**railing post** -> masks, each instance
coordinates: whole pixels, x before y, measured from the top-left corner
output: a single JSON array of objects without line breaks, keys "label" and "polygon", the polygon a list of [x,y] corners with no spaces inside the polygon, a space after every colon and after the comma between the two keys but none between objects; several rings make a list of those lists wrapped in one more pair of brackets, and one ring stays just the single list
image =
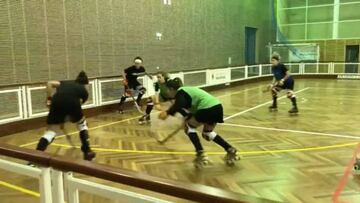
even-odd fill
[{"label": "railing post", "polygon": [[243,79],[247,79],[248,77],[248,65],[246,65],[245,68],[245,78]]},{"label": "railing post", "polygon": [[99,94],[100,90],[98,88],[98,79],[94,79],[93,82],[93,97],[94,105],[96,106],[100,106],[99,101]]},{"label": "railing post", "polygon": [[98,80],[98,86],[97,84],[98,92],[98,102],[99,106],[102,106],[102,102],[103,104],[102,99],[102,85],[101,80]]},{"label": "railing post", "polygon": [[40,179],[39,183],[40,191],[40,202],[43,203],[52,203],[52,188],[51,181],[50,168],[42,168],[41,171],[42,171],[39,178]]},{"label": "railing post", "polygon": [[211,83],[213,75],[212,71],[208,69],[207,68],[205,74],[206,72],[206,83],[207,87],[209,85],[211,85]]},{"label": "railing post", "polygon": [[300,63],[299,68],[299,74],[302,75],[305,73],[305,64],[304,63]]},{"label": "railing post", "polygon": [[262,76],[262,64],[259,64],[259,76]]},{"label": "railing post", "polygon": [[53,187],[52,186],[53,203],[63,203],[65,202],[64,199],[63,175],[63,172],[56,170],[52,169],[51,172],[52,183]]},{"label": "railing post", "polygon": [[316,74],[319,74],[319,70],[320,72],[319,67],[319,63],[317,61],[316,66]]},{"label": "railing post", "polygon": [[72,173],[70,172],[64,174],[65,182],[66,187],[67,185],[67,202],[70,203],[79,203],[79,192],[77,188],[75,187],[74,186],[72,182],[71,183]]},{"label": "railing post", "polygon": [[30,116],[28,115],[27,94],[27,88],[25,85],[21,86],[21,97],[18,99],[21,100],[21,104],[20,108],[22,109],[22,118],[26,119]]}]

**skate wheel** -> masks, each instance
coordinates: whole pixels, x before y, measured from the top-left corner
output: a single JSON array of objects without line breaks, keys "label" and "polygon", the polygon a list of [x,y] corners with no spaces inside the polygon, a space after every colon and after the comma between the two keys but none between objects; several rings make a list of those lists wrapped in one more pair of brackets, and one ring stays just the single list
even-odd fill
[{"label": "skate wheel", "polygon": [[196,169],[202,169],[203,167],[203,165],[201,164],[195,163],[194,166]]},{"label": "skate wheel", "polygon": [[226,164],[231,167],[235,166],[235,162],[231,161],[227,161]]},{"label": "skate wheel", "polygon": [[358,170],[356,171],[360,170],[360,165],[356,164],[354,166],[354,170]]}]

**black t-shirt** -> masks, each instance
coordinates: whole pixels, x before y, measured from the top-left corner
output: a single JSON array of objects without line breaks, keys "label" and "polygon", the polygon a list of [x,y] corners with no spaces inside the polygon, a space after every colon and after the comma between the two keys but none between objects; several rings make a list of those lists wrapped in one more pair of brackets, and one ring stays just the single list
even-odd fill
[{"label": "black t-shirt", "polygon": [[80,101],[81,98],[84,104],[87,100],[89,95],[88,96],[88,92],[85,87],[85,86],[78,83],[74,81],[60,81],[60,86],[58,87],[57,88],[56,92],[53,97],[53,99],[67,100],[72,101]]},{"label": "black t-shirt", "polygon": [[278,65],[272,67],[272,72],[276,80],[278,81],[284,78],[286,74],[287,70],[288,71],[287,67],[283,64],[279,63]]},{"label": "black t-shirt", "polygon": [[140,84],[137,80],[138,77],[145,74],[145,68],[142,66],[141,66],[138,68],[134,65],[125,69],[126,78],[130,87],[132,87],[140,85]]}]

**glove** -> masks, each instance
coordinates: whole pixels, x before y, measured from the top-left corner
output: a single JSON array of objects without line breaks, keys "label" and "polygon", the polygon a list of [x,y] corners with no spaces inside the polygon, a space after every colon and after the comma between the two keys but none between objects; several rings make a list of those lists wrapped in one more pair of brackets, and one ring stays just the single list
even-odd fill
[{"label": "glove", "polygon": [[162,120],[166,120],[168,116],[168,113],[166,111],[162,111],[159,115],[158,118]]},{"label": "glove", "polygon": [[278,83],[279,86],[283,86],[284,84],[284,79],[281,79]]}]

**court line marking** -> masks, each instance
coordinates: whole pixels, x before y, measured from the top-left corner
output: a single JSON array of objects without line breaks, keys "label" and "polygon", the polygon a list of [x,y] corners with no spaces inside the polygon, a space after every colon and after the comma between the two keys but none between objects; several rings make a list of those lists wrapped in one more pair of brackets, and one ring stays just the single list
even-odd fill
[{"label": "court line marking", "polygon": [[[301,148],[286,149],[272,150],[250,151],[239,151],[238,154],[241,155],[248,155],[269,154],[283,153],[294,152],[315,151],[331,149],[339,148],[357,145],[359,143],[357,142],[353,142],[349,143],[332,145],[320,146]],[[100,148],[92,148],[93,151],[102,152],[124,153],[145,154],[153,154],[174,155],[195,155],[195,152],[181,151],[160,151],[138,150],[126,150],[120,149]],[[50,146],[54,146],[66,148],[73,148],[72,146],[64,144],[60,144],[54,143]],[[226,153],[224,152],[206,152],[207,155],[223,155]],[[80,149],[80,146],[75,146],[75,148]]]},{"label": "court line marking", "polygon": [[[106,124],[101,125],[94,127],[89,128],[89,130],[93,130],[101,128],[112,125],[125,122],[140,118],[142,116],[135,116],[137,117],[133,117],[126,119],[122,120],[113,122]],[[37,142],[39,141],[33,141],[35,142],[31,142],[26,144],[20,145],[20,147],[24,147],[29,146],[35,144],[39,143]],[[56,136],[55,139],[59,139],[64,137],[67,135],[58,135],[60,136]],[[75,132],[68,133],[68,135],[73,135],[78,133],[78,131],[73,131]]]},{"label": "court line marking", "polygon": [[[225,118],[224,117],[224,121],[225,121],[238,116],[253,110],[269,104],[270,103],[272,103],[272,99],[271,101],[266,102],[253,107],[240,112],[234,114]],[[306,87],[308,88],[305,88],[295,92],[293,93],[299,93],[307,90],[311,88],[310,87]],[[278,98],[278,100],[279,100],[283,99],[287,97],[286,95],[283,96]]]},{"label": "court line marking", "polygon": [[289,129],[273,128],[267,127],[253,126],[237,124],[229,123],[223,123],[218,125],[237,127],[244,128],[256,129],[263,130],[275,131],[284,132],[298,133],[303,134],[314,135],[318,135],[332,137],[344,138],[355,139],[360,139],[360,135],[359,137],[357,136],[346,135],[329,133],[314,132],[310,131],[294,130]]},{"label": "court line marking", "polygon": [[[141,117],[142,116],[135,116],[137,117],[132,117],[127,119],[113,122],[106,124],[101,125],[94,127],[90,127],[89,130],[93,130],[105,127],[112,125],[129,121],[137,119]],[[250,90],[258,89],[261,87],[257,86],[256,87],[248,88],[250,89],[245,89],[231,93],[223,95],[218,96],[217,98],[220,98],[237,94]],[[21,147],[25,147],[33,145],[38,143],[38,139],[37,141],[35,141],[21,145],[19,146]],[[54,138],[57,139],[63,138],[67,135],[59,135]],[[68,135],[73,135],[78,133],[78,131],[76,131],[68,133]],[[156,112],[154,114],[158,113],[160,112]]]},{"label": "court line marking", "polygon": [[356,91],[360,91],[360,89],[354,88],[339,88],[325,87],[320,87],[310,86],[310,88],[316,89],[320,89],[327,90],[325,89],[332,90],[345,90]]},{"label": "court line marking", "polygon": [[234,95],[239,94],[246,91],[257,89],[261,88],[262,84],[261,86],[257,86],[247,89],[245,89],[237,91],[227,94],[217,96],[217,98],[221,98]]},{"label": "court line marking", "polygon": [[32,196],[39,197],[40,197],[40,194],[37,192],[24,188],[18,186],[2,181],[0,181],[0,186],[4,186],[4,187],[18,191]]}]

